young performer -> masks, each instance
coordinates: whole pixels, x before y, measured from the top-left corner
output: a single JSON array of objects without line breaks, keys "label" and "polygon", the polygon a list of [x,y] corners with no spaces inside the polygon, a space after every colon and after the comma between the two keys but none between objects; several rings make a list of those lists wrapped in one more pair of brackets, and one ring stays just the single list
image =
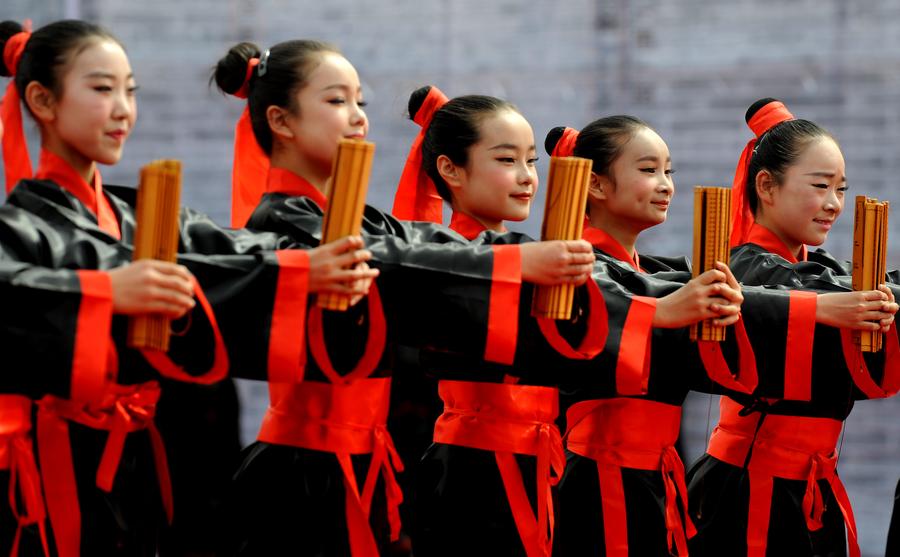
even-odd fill
[{"label": "young performer", "polygon": [[[390,367],[383,354],[385,328],[394,342],[460,354],[474,351],[499,350],[505,355],[515,344],[516,333],[500,322],[500,308],[489,301],[494,287],[516,290],[522,279],[544,283],[583,282],[590,273],[592,258],[582,242],[531,243],[520,246],[466,245],[458,235],[428,223],[406,224],[367,206],[362,226],[374,256],[372,264],[383,272],[375,290],[359,313],[312,315],[311,347],[305,383],[289,390],[271,388],[272,402],[257,443],[248,450],[237,479],[237,512],[233,529],[236,549],[248,555],[290,548],[305,553],[371,555],[386,547],[389,530],[392,538],[400,532],[396,509],[400,496],[387,455],[394,450],[384,428],[387,410]],[[241,222],[241,209],[259,202],[247,223],[248,227],[285,233],[303,241],[315,242],[321,226],[322,210],[328,201],[324,194],[340,138],[365,138],[368,123],[361,106],[362,94],[355,68],[331,46],[313,41],[286,41],[264,52],[247,42],[234,46],[218,65],[214,79],[223,91],[248,96],[248,109],[239,124],[235,165],[235,217]],[[353,435],[340,440],[327,432],[348,422],[360,426]],[[346,402],[324,414],[318,410],[322,396]],[[342,338],[342,353],[330,354],[324,340]],[[409,293],[421,291],[427,284],[427,305],[412,302]],[[520,240],[515,235],[495,239],[497,244]],[[383,468],[386,502],[378,477]],[[456,325],[461,321],[471,324],[462,330]],[[446,319],[427,319],[431,315],[445,315]]]},{"label": "young performer", "polygon": [[[724,264],[693,279],[687,259],[637,255],[635,244],[641,231],[664,222],[674,192],[673,171],[667,144],[645,122],[630,116],[612,116],[594,121],[580,132],[567,128],[556,128],[547,136],[546,150],[557,156],[579,156],[593,160],[584,238],[590,240],[609,277],[623,285],[640,300],[655,305],[651,368],[658,372],[651,374],[646,395],[619,399],[604,385],[586,380],[566,386],[568,464],[560,488],[560,525],[556,549],[561,555],[687,555],[687,539],[694,531],[686,515],[684,468],[674,447],[680,430],[681,408],[689,389],[747,394],[755,390],[780,398],[783,379],[781,367],[764,365],[757,371],[750,339],[762,346],[764,325],[788,316],[789,298],[783,294],[742,289]],[[690,342],[686,326],[708,318],[723,326],[736,324],[723,345],[728,359],[723,361],[718,342]],[[624,336],[611,340],[595,365],[616,366],[634,350]],[[744,320],[731,313],[718,314],[716,310],[739,301]]]},{"label": "young performer", "polygon": [[[59,555],[154,555],[161,518],[173,516],[164,449],[152,420],[159,395],[158,374],[185,381],[212,382],[230,372],[256,378],[298,380],[298,369],[287,372],[271,364],[291,355],[269,338],[303,338],[302,321],[271,318],[273,314],[304,312],[307,291],[364,292],[353,285],[377,273],[339,268],[369,257],[357,238],[306,252],[265,252],[286,243],[275,236],[223,231],[202,215],[184,209],[180,219],[181,265],[146,260],[129,265],[134,237],[134,192],[118,188],[115,195],[103,187],[95,163],[115,164],[136,117],[134,78],[121,45],[106,30],[77,20],[52,23],[31,34],[9,21],[0,25],[5,73],[16,76],[3,101],[4,165],[10,187],[21,177],[0,214],[0,289],[7,293],[0,344],[25,347],[7,351],[10,374],[31,378],[4,392],[23,392],[38,401],[37,442],[43,488],[53,535],[50,541]],[[178,317],[189,311],[187,333],[173,339],[169,354],[125,349],[126,321],[113,315],[157,313]],[[20,97],[41,130],[42,153],[37,173],[33,181],[22,131]],[[256,320],[265,326],[246,330],[244,319]],[[215,287],[208,299],[198,286]],[[9,466],[19,474],[19,459]]]},{"label": "young performer", "polygon": [[[751,105],[745,118],[756,137],[749,142],[735,172],[731,268],[742,283],[789,289],[796,303],[787,322],[771,322],[772,333],[788,336],[786,347],[768,347],[767,357],[784,360],[793,377],[784,390],[803,394],[809,402],[758,399],[749,405],[723,396],[720,419],[706,453],[690,471],[690,509],[699,534],[691,542],[691,555],[846,555],[848,542],[850,555],[859,557],[856,527],[849,499],[836,471],[838,437],[855,400],[891,396],[900,387],[894,294],[897,275],[890,273],[891,290],[883,285],[876,291],[851,292],[849,269],[822,250],[808,251],[806,245],[821,245],[843,210],[847,185],[843,156],[836,141],[826,130],[809,120],[795,119],[781,102],[765,98]],[[850,329],[885,331],[883,352],[863,358],[850,339]],[[813,350],[797,350],[794,343],[815,337]]]}]

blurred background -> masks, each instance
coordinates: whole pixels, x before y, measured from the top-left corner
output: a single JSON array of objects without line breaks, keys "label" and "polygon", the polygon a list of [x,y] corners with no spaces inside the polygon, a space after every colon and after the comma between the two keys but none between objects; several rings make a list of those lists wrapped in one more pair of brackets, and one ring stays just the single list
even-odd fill
[{"label": "blurred background", "polygon": [[[107,183],[136,184],[138,167],[155,158],[180,158],[185,164],[183,203],[229,223],[232,130],[243,105],[235,98],[224,98],[207,86],[212,65],[237,41],[252,40],[263,48],[290,38],[319,38],[336,43],[359,71],[369,105],[370,137],[378,145],[370,188],[370,204],[388,210],[416,126],[405,117],[408,94],[423,84],[436,84],[450,96],[471,93],[492,94],[513,101],[533,125],[538,146],[549,129],[560,124],[580,128],[599,116],[626,113],[641,117],[654,126],[670,146],[678,189],[667,223],[642,235],[639,252],[687,255],[691,249],[692,185],[729,185],[741,150],[751,133],[744,123],[744,110],[758,98],[771,96],[784,100],[795,115],[821,122],[837,136],[845,154],[851,196],[861,193],[898,203],[900,194],[891,180],[900,176],[900,3],[890,0],[371,0],[157,0],[142,3],[117,0],[3,0],[0,19],[32,19],[35,27],[67,16],[104,24],[125,43],[140,87],[138,124],[119,165],[101,170]],[[882,556],[896,481],[900,472],[900,400],[859,403],[847,422],[841,446],[840,469],[855,508],[864,554]],[[684,438],[690,458],[700,455],[716,416],[716,399],[693,395],[686,409]],[[241,384],[244,442],[253,440],[266,402],[265,385]],[[850,257],[852,210],[834,228],[825,249],[845,258]],[[889,268],[900,266],[900,217],[894,216]],[[544,201],[539,194],[530,221],[515,228],[538,235]],[[545,178],[548,157],[540,148],[539,174]]]}]

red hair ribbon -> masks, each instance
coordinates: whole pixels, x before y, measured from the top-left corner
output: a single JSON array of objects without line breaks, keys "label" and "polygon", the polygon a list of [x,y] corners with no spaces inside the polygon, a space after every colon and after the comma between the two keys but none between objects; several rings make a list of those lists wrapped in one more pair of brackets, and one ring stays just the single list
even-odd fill
[{"label": "red hair ribbon", "polygon": [[[244,227],[263,195],[270,163],[269,158],[259,145],[253,133],[249,110],[249,104],[244,109],[236,125],[235,134],[232,179],[232,214],[231,225],[236,228]],[[232,95],[246,100],[249,92],[249,85],[253,70],[259,64],[260,58],[251,58],[248,62],[246,77],[240,89]]]},{"label": "red hair ribbon", "polygon": [[576,142],[579,132],[573,128],[565,127],[563,132],[556,144],[550,156],[559,157],[566,157],[573,156]]},{"label": "red hair ribbon", "polygon": [[26,21],[25,30],[14,35],[8,39],[3,50],[3,62],[12,76],[0,105],[0,117],[4,130],[2,146],[6,183],[6,193],[8,194],[19,180],[32,177],[33,173],[24,131],[20,97],[14,79],[22,54],[31,35],[30,28],[30,21]]},{"label": "red hair ribbon", "polygon": [[442,223],[443,217],[443,200],[438,194],[435,186],[422,167],[422,144],[426,133],[434,115],[442,106],[448,102],[448,98],[436,87],[431,86],[429,92],[412,120],[422,128],[413,142],[396,191],[392,213],[395,217],[402,220],[415,220]]},{"label": "red hair ribbon", "polygon": [[747,201],[746,187],[747,177],[750,161],[759,137],[776,125],[785,121],[795,119],[781,101],[772,101],[765,105],[749,120],[748,125],[756,136],[749,140],[742,153],[736,169],[732,189],[732,229],[730,241],[730,246],[732,247],[746,243],[751,227],[755,221],[753,213]]}]

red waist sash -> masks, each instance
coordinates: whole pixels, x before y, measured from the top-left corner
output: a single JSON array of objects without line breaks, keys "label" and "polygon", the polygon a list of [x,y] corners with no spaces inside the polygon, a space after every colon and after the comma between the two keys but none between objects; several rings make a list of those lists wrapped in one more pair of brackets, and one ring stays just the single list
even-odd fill
[{"label": "red waist sash", "polygon": [[[554,522],[551,487],[557,484],[565,466],[565,458],[560,434],[554,422],[558,414],[558,388],[459,381],[439,381],[438,390],[445,407],[435,426],[434,441],[494,452],[496,460],[515,522],[528,557],[549,556],[551,551]],[[537,457],[537,519],[531,508],[514,454],[532,455]]]},{"label": "red waist sash", "polygon": [[127,435],[135,431],[148,430],[152,446],[162,500],[168,520],[172,520],[172,492],[165,450],[160,434],[153,422],[157,402],[161,392],[157,381],[136,385],[111,385],[99,405],[89,405],[48,395],[39,401],[37,436],[43,484],[54,537],[60,557],[76,557],[80,554],[81,520],[68,428],[69,421],[94,429],[110,431],[97,472],[96,486],[107,492],[111,491]]},{"label": "red waist sash", "polygon": [[[23,395],[0,395],[0,470],[9,470],[10,476],[8,499],[12,513],[17,521],[17,529],[12,546],[12,557],[17,556],[22,530],[27,525],[38,524],[45,555],[49,555],[44,522],[46,514],[40,484],[40,478],[34,456],[30,433],[32,425],[31,420],[31,400]],[[18,509],[19,498],[25,506],[23,510]]]},{"label": "red waist sash", "polygon": [[[684,466],[674,447],[679,435],[681,416],[681,407],[643,399],[616,398],[581,402],[574,405],[567,411],[568,430],[566,436],[567,448],[574,453],[597,462],[602,501],[606,554],[628,556],[628,542],[625,494],[622,482],[621,468],[661,471],[666,492],[665,519],[668,536],[668,547],[676,546],[678,556],[687,556],[687,539],[696,533],[687,511],[687,494]],[[678,507],[679,496],[682,507]]]},{"label": "red waist sash", "polygon": [[835,419],[776,415],[766,415],[759,427],[760,414],[740,416],[741,405],[726,397],[722,397],[720,405],[720,420],[712,435],[707,452],[712,456],[731,465],[743,468],[748,454],[751,455],[747,468],[750,479],[750,495],[747,538],[748,556],[764,556],[766,552],[773,484],[773,478],[807,481],[802,508],[809,530],[814,531],[822,528],[821,516],[826,507],[817,480],[825,479],[831,487],[845,520],[851,557],[860,557],[856,525],[848,495],[836,471],[837,457],[835,449],[843,423]]},{"label": "red waist sash", "polygon": [[[369,378],[338,384],[309,381],[293,385],[283,384],[270,384],[271,404],[263,420],[258,440],[269,443],[298,447],[335,454],[344,474],[345,507],[352,557],[378,557],[378,549],[368,521],[371,504],[379,472],[384,478],[392,540],[398,538],[400,526],[399,506],[403,499],[402,492],[395,478],[395,470],[402,471],[402,464],[386,428],[391,382],[390,378]],[[350,458],[350,454],[372,454],[372,459],[362,492],[360,493]]]}]

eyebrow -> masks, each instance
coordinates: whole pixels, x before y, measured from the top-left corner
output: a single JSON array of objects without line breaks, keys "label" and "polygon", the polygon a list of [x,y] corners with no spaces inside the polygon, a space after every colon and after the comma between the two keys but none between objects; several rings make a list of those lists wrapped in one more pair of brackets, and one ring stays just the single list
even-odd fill
[{"label": "eyebrow", "polygon": [[[102,71],[94,71],[83,76],[86,78],[107,78],[114,79],[117,77],[113,73]],[[129,73],[126,77],[126,79],[133,79],[133,73]]]},{"label": "eyebrow", "polygon": [[[653,155],[647,155],[637,159],[636,162],[643,162],[647,161],[654,162],[658,162],[659,158]],[[671,157],[666,158],[666,162],[671,162]]]},{"label": "eyebrow", "polygon": [[[807,176],[821,177],[828,178],[833,178],[837,175],[833,172],[821,171],[819,172],[812,172],[804,174]],[[842,182],[846,182],[846,176],[842,176],[841,179]]]},{"label": "eyebrow", "polygon": [[[333,89],[341,89],[347,91],[352,91],[351,86],[345,84],[341,84],[333,84],[322,88],[321,91],[327,91]],[[357,88],[357,92],[361,92],[362,88],[361,86]]]},{"label": "eyebrow", "polygon": [[[509,143],[502,143],[504,144],[499,144],[489,148],[488,150],[511,149],[516,150],[518,146]],[[528,150],[536,150],[535,144],[528,147]]]}]

